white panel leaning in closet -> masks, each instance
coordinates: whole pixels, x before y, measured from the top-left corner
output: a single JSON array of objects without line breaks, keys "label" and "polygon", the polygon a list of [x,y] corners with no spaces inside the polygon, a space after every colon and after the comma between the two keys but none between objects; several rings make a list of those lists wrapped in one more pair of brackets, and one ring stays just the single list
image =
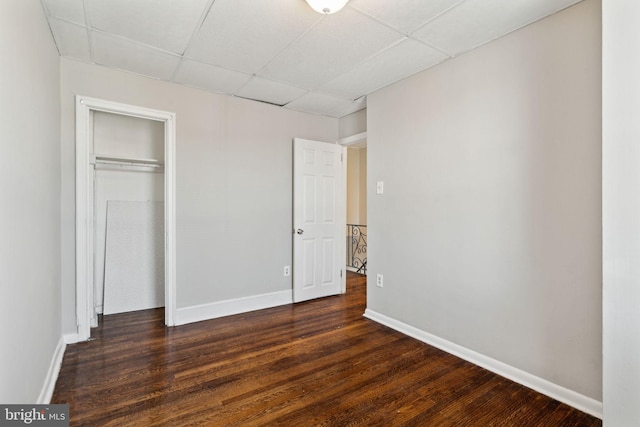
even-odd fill
[{"label": "white panel leaning in closet", "polygon": [[[94,197],[94,261],[94,307],[97,313],[109,314],[164,306],[164,224],[157,221],[163,220],[164,182],[164,126],[162,122],[123,115],[93,111],[93,151],[90,156],[94,169],[95,192]],[[127,263],[128,259],[137,259],[136,263]],[[105,295],[110,295],[109,300],[105,305]]]}]

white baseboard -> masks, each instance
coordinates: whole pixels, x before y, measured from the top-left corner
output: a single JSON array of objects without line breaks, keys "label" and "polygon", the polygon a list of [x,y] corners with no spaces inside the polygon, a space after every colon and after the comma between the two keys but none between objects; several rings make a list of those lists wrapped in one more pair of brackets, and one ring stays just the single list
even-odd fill
[{"label": "white baseboard", "polygon": [[222,301],[201,305],[182,308],[177,308],[175,314],[175,325],[181,325],[206,320],[268,308],[293,303],[291,290],[288,290]]},{"label": "white baseboard", "polygon": [[442,350],[532,389],[598,418],[602,419],[603,409],[603,403],[553,383],[509,365],[461,346],[374,311],[367,308],[363,316]]},{"label": "white baseboard", "polygon": [[74,344],[79,342],[79,337],[78,333],[74,333],[70,334],[64,334],[62,338],[65,344]]},{"label": "white baseboard", "polygon": [[53,355],[44,383],[37,401],[37,404],[49,404],[51,400],[55,387],[59,372],[61,367],[66,346],[64,339],[61,337],[59,340]]}]

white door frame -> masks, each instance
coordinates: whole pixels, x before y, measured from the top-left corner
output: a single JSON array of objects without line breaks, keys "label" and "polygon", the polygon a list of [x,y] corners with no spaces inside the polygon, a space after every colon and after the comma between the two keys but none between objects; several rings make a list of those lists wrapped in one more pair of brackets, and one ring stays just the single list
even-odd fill
[{"label": "white door frame", "polygon": [[78,336],[78,341],[89,340],[91,324],[96,324],[96,315],[94,305],[94,234],[94,169],[92,163],[93,126],[92,111],[99,111],[164,122],[164,193],[165,215],[165,325],[175,326],[176,294],[175,182],[175,113],[138,107],[99,99],[76,95],[76,243],[76,309]]},{"label": "white door frame", "polygon": [[[344,189],[345,198],[346,200],[347,188],[347,181],[348,147],[356,145],[361,145],[362,143],[366,143],[367,139],[367,131],[339,139],[337,142],[340,145],[344,147],[343,152],[343,156],[344,162],[343,167],[344,181],[345,191]],[[346,293],[346,274],[347,268],[345,265],[345,271],[342,285],[343,291],[341,292]],[[346,246],[345,249],[345,254],[342,258],[346,260]],[[345,220],[346,218],[346,207],[347,203],[345,203]],[[346,220],[345,222],[345,230],[346,228]]]},{"label": "white door frame", "polygon": [[360,133],[345,137],[338,140],[338,144],[343,145],[341,146],[347,147],[360,144],[366,142],[367,138],[367,131]]}]

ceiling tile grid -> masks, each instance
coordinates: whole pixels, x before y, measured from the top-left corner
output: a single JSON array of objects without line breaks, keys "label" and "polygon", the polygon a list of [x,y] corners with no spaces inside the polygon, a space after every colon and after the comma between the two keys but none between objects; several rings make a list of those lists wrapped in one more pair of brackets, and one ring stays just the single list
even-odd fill
[{"label": "ceiling tile grid", "polygon": [[497,38],[581,1],[569,0],[351,0],[343,10],[331,15],[317,14],[302,0],[41,0],[54,40],[62,56],[215,92],[251,99],[314,114],[341,117],[366,107],[366,95],[381,88]]},{"label": "ceiling tile grid", "polygon": [[176,68],[180,62],[180,57],[139,44],[128,39],[113,36],[108,34],[92,31],[91,34],[91,40],[93,48],[93,59],[97,64],[169,81],[173,75]]},{"label": "ceiling tile grid", "polygon": [[90,46],[86,27],[78,25],[65,21],[50,17],[49,21],[53,36],[61,56],[67,57],[85,62],[92,62]]},{"label": "ceiling tile grid", "polygon": [[432,0],[428,1],[420,0],[351,0],[349,6],[385,23],[403,33],[409,35],[421,26],[464,0]]},{"label": "ceiling tile grid", "polygon": [[307,93],[306,90],[296,87],[254,76],[248,83],[234,94],[244,98],[252,99],[277,105],[283,106],[300,97]]},{"label": "ceiling tile grid", "polygon": [[179,54],[183,53],[192,35],[204,12],[204,8],[210,0],[108,0],[90,0],[86,2],[88,18],[92,28],[108,33],[117,35],[167,51]]},{"label": "ceiling tile grid", "polygon": [[263,71],[264,75],[283,81],[291,82],[297,86],[313,89],[347,71],[355,65],[403,38],[401,34],[351,9],[346,8],[338,13],[325,16],[323,20],[277,58]]},{"label": "ceiling tile grid", "polygon": [[349,110],[354,102],[352,101],[332,96],[316,92],[310,92],[287,104],[287,108],[298,111],[307,112],[336,117],[343,111]]},{"label": "ceiling tile grid", "polygon": [[70,22],[81,25],[86,25],[84,8],[83,4],[83,0],[43,0],[43,6],[46,12],[49,16]]},{"label": "ceiling tile grid", "polygon": [[214,92],[220,93],[233,94],[251,79],[250,75],[219,67],[190,60],[183,60],[173,80],[177,83],[183,84]]},{"label": "ceiling tile grid", "polygon": [[[579,0],[466,0],[437,18],[431,21],[412,34],[413,37],[438,48],[455,56],[498,38],[580,1]],[[465,29],[461,31],[451,31],[451,28]]]},{"label": "ceiling tile grid", "polygon": [[446,60],[448,56],[426,45],[412,39],[406,38],[403,41],[365,61],[321,87],[320,90],[349,98],[354,99],[372,92]]},{"label": "ceiling tile grid", "polygon": [[192,41],[185,55],[191,59],[248,73],[256,73],[272,60],[277,55],[296,40],[321,19],[321,16],[311,10],[304,1],[296,0],[264,1],[246,0],[216,0],[198,32]]}]

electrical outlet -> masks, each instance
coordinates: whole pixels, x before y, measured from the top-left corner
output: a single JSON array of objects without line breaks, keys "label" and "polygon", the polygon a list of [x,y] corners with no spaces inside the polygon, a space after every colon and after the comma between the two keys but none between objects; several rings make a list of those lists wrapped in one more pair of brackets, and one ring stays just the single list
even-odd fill
[{"label": "electrical outlet", "polygon": [[286,277],[290,276],[291,270],[290,266],[284,266],[284,276]]},{"label": "electrical outlet", "polygon": [[377,274],[376,277],[376,286],[382,288],[383,286],[383,275],[381,274]]}]

